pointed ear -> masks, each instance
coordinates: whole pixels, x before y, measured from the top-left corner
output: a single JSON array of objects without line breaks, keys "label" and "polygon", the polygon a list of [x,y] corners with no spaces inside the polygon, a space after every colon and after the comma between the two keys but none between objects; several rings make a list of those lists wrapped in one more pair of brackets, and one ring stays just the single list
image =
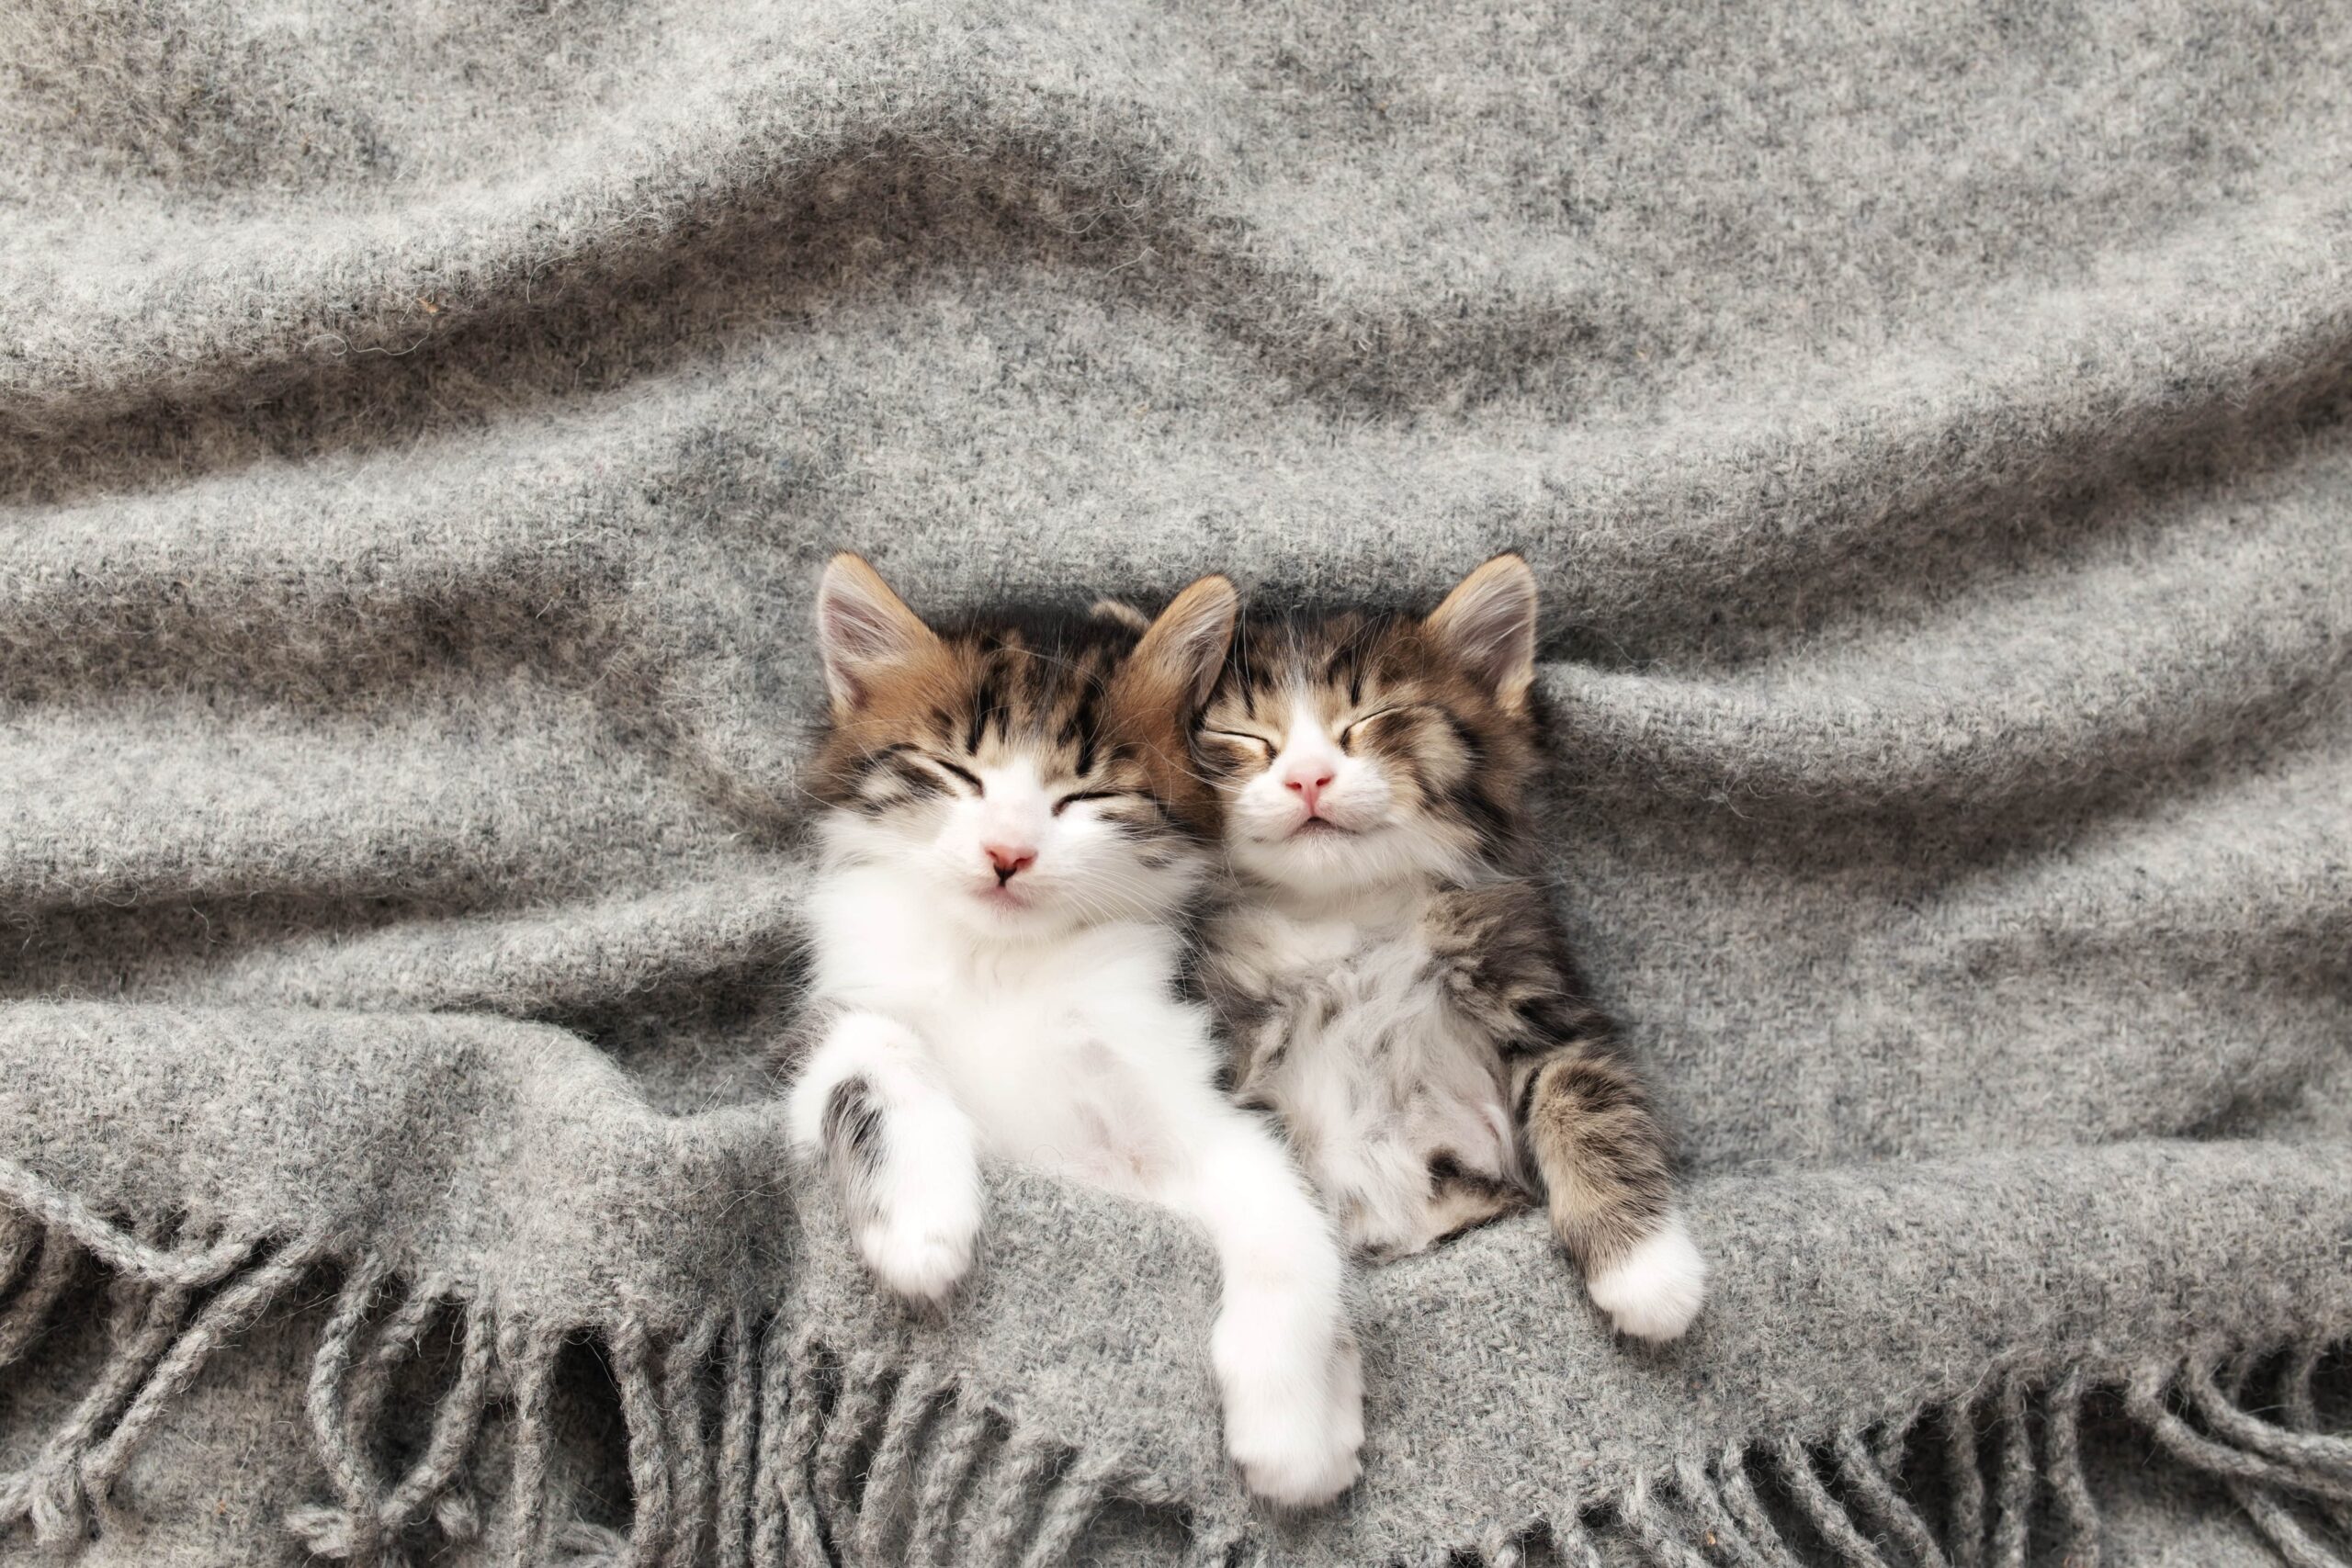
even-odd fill
[{"label": "pointed ear", "polygon": [[1428,634],[1474,678],[1507,707],[1516,709],[1523,704],[1533,677],[1537,586],[1532,570],[1520,556],[1507,553],[1484,563],[1461,581],[1423,624]]},{"label": "pointed ear", "polygon": [[869,700],[876,679],[893,666],[900,665],[936,644],[936,637],[861,557],[845,551],[831,558],[822,576],[817,597],[818,638],[828,688],[837,713],[854,709]]},{"label": "pointed ear", "polygon": [[1141,676],[1148,690],[1162,694],[1170,707],[1181,708],[1180,723],[1204,704],[1220,673],[1232,639],[1238,613],[1238,595],[1231,582],[1220,574],[1202,578],[1182,591],[1148,628],[1129,659],[1128,668]]},{"label": "pointed ear", "polygon": [[1140,635],[1149,628],[1151,619],[1135,606],[1125,602],[1106,596],[1099,599],[1090,607],[1089,615],[1092,619],[1123,626]]}]

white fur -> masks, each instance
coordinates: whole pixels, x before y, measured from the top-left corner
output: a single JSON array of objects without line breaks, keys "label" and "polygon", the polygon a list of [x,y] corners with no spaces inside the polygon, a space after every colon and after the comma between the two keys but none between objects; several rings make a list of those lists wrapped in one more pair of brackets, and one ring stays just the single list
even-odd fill
[{"label": "white fur", "polygon": [[[1227,1447],[1253,1491],[1283,1506],[1320,1504],[1353,1483],[1362,1437],[1360,1388],[1341,1304],[1342,1260],[1328,1223],[1278,1142],[1216,1090],[1216,1054],[1204,1012],[1175,996],[1181,949],[1173,914],[1202,876],[1197,856],[1154,869],[1081,803],[1053,816],[1050,793],[1025,762],[988,773],[984,799],[940,803],[876,822],[841,812],[826,821],[824,866],[812,897],[816,995],[840,1016],[792,1089],[793,1136],[805,1149],[818,1146],[827,1097],[846,1076],[863,1075],[883,1111],[876,1221],[857,1236],[861,1251],[885,1282],[913,1298],[938,1300],[968,1268],[979,1221],[977,1156],[1014,1159],[1176,1209],[1204,1225],[1220,1258],[1225,1299],[1210,1349],[1226,1409]],[[1011,835],[1038,855],[1001,896],[982,846]]]},{"label": "white fur", "polygon": [[868,1266],[892,1289],[911,1300],[934,1303],[944,1298],[972,1264],[982,1216],[974,1129],[969,1118],[954,1100],[921,1041],[904,1025],[878,1012],[848,1012],[839,1016],[797,1082],[789,1108],[795,1145],[813,1151],[820,1141],[823,1109],[836,1084],[861,1077],[888,1115],[888,1156],[875,1171],[875,1212],[857,1225],[854,1239]]},{"label": "white fur", "polygon": [[[1138,856],[1134,843],[1102,818],[1103,802],[1076,801],[1055,812],[1056,800],[1074,784],[1049,790],[1032,764],[978,770],[984,790],[978,797],[963,793],[870,818],[845,812],[830,815],[823,829],[834,865],[844,868],[859,864],[896,868],[904,890],[920,889],[920,900],[963,940],[1041,941],[1096,922],[1164,923],[1200,884],[1204,870],[1197,857],[1178,854],[1156,868]],[[1001,886],[988,852],[991,845],[1032,850],[1035,862]]]},{"label": "white fur", "polygon": [[[1420,979],[1430,955],[1421,934],[1423,915],[1442,879],[1467,876],[1475,868],[1467,844],[1422,813],[1403,811],[1377,759],[1343,750],[1305,692],[1295,693],[1270,765],[1228,796],[1227,858],[1254,883],[1248,897],[1222,910],[1209,933],[1216,982],[1280,1008],[1280,1065],[1253,1073],[1241,1090],[1276,1107],[1351,1247],[1387,1258],[1419,1251],[1456,1226],[1459,1218],[1430,1198],[1430,1161],[1445,1154],[1464,1169],[1503,1181],[1523,1182],[1501,1060],[1479,1035],[1460,1026],[1440,992]],[[1328,777],[1312,807],[1294,782]],[[1311,815],[1332,823],[1337,832],[1301,833]],[[1243,1041],[1244,1060],[1264,1061],[1268,1054]]]},{"label": "white fur", "polygon": [[1705,1264],[1679,1214],[1676,1214],[1616,1263],[1588,1280],[1589,1293],[1622,1333],[1650,1342],[1671,1341],[1684,1334],[1704,1303]]}]

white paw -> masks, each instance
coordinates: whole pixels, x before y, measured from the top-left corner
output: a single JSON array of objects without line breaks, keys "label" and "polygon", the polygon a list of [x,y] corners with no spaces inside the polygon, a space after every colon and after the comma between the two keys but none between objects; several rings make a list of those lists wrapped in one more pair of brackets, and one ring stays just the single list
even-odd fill
[{"label": "white paw", "polygon": [[1351,1334],[1342,1339],[1334,1355],[1329,1400],[1335,1441],[1343,1448],[1351,1461],[1351,1482],[1357,1467],[1354,1462],[1363,1440],[1362,1360],[1356,1342]]},{"label": "white paw", "polygon": [[933,1304],[943,1301],[971,1269],[982,1224],[981,1199],[968,1126],[953,1105],[942,1100],[922,1098],[888,1107],[880,1128],[865,1150],[866,1163],[849,1176],[848,1208],[854,1219],[858,1249],[876,1275],[889,1288],[912,1303]]},{"label": "white paw", "polygon": [[920,1222],[874,1224],[860,1227],[857,1235],[859,1251],[876,1276],[894,1292],[912,1302],[933,1304],[942,1302],[970,1269],[975,1251],[973,1233],[922,1228]]},{"label": "white paw", "polygon": [[886,1286],[913,1303],[939,1303],[967,1273],[981,1239],[981,1179],[971,1162],[971,1142],[954,1126],[930,1126],[922,1109],[896,1116],[889,1151],[869,1179],[870,1216],[858,1225],[858,1252]]},{"label": "white paw", "polygon": [[1213,1354],[1225,1390],[1226,1446],[1250,1492],[1280,1507],[1304,1509],[1329,1503],[1353,1483],[1359,1476],[1363,1429],[1361,1366],[1351,1340],[1324,1350],[1285,1358],[1269,1355],[1266,1343],[1244,1344],[1249,1331],[1229,1315],[1220,1323]]},{"label": "white paw", "polygon": [[1360,1475],[1361,1416],[1359,1404],[1352,1436],[1338,1428],[1330,1412],[1295,1408],[1283,1416],[1245,1429],[1229,1403],[1227,1416],[1228,1450],[1249,1491],[1278,1507],[1306,1509],[1326,1505],[1351,1486]]},{"label": "white paw", "polygon": [[1607,1269],[1589,1277],[1589,1292],[1620,1332],[1652,1343],[1670,1341],[1686,1332],[1703,1302],[1706,1267],[1679,1216],[1675,1215]]}]

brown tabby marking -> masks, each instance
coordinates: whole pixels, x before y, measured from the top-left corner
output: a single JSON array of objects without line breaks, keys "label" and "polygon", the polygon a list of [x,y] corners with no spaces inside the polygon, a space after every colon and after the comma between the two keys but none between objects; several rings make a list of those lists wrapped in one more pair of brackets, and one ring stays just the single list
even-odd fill
[{"label": "brown tabby marking", "polygon": [[1438,976],[1456,1008],[1493,1042],[1510,1069],[1512,1115],[1544,1185],[1555,1231],[1579,1261],[1611,1260],[1654,1230],[1671,1207],[1671,1178],[1665,1136],[1637,1072],[1614,1041],[1609,1019],[1585,1000],[1541,888],[1527,881],[1511,881],[1442,893],[1423,919]]},{"label": "brown tabby marking", "polygon": [[1485,847],[1515,849],[1522,829],[1517,818],[1538,756],[1523,695],[1512,705],[1445,652],[1425,621],[1403,616],[1348,614],[1313,624],[1243,624],[1225,681],[1220,683],[1200,727],[1203,758],[1213,777],[1236,783],[1268,765],[1277,747],[1237,737],[1279,735],[1288,719],[1291,694],[1302,682],[1345,752],[1361,750],[1392,766],[1406,809],[1419,810]]},{"label": "brown tabby marking", "polygon": [[[810,791],[826,805],[878,816],[943,795],[978,793],[977,773],[1023,750],[1035,756],[1049,785],[1077,785],[1080,798],[1102,798],[1102,816],[1138,836],[1201,837],[1215,831],[1216,801],[1193,765],[1185,720],[1200,699],[1184,689],[1183,663],[1146,631],[1097,615],[928,628],[906,610],[907,627],[894,628],[911,649],[847,700],[838,693],[811,770]],[[905,609],[876,576],[866,590],[881,603]],[[1194,585],[1162,623],[1173,623]]]}]

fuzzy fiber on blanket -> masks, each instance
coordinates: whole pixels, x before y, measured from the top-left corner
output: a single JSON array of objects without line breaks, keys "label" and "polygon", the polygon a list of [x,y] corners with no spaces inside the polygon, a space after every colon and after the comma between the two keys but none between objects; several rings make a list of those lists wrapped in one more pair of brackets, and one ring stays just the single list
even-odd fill
[{"label": "fuzzy fiber on blanket", "polygon": [[[1917,1564],[2339,1562],[2352,1547],[2344,1345],[2352,1330],[2352,11],[2341,4],[1248,4],[993,0],[772,6],[740,0],[11,0],[0,24],[0,1557],[184,1567],[265,1562],[1070,1563]],[[913,1322],[862,1278],[825,1191],[790,1171],[765,1052],[793,1029],[817,564],[854,547],[926,611],[1114,592],[1146,602],[1217,569],[1273,606],[1419,603],[1506,545],[1536,565],[1558,755],[1544,818],[1557,903],[1678,1125],[1715,1293],[1690,1339],[1656,1354],[1611,1343],[1537,1217],[1502,1224],[1361,1280],[1369,1433],[1363,1484],[1334,1512],[1286,1522],[1249,1506],[1223,1462],[1204,1351],[1216,1280],[1205,1242],[1160,1213],[1000,1169],[983,1269],[944,1320]]]}]

